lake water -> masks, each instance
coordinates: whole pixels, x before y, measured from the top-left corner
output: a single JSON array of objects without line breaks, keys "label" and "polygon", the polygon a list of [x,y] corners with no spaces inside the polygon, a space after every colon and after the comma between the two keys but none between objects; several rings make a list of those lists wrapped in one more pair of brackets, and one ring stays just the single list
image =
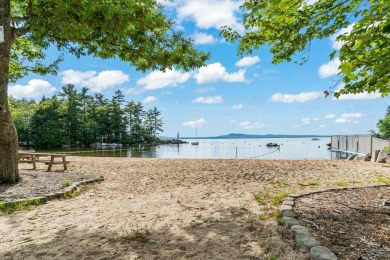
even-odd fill
[{"label": "lake water", "polygon": [[[117,150],[100,150],[96,151],[88,150],[62,150],[62,152],[69,152],[69,154],[84,156],[103,156],[126,157],[149,158],[181,158],[204,159],[280,159],[303,160],[328,160],[332,159],[332,155],[327,145],[331,141],[329,137],[325,137],[318,140],[312,140],[312,138],[267,138],[245,139],[198,139],[199,145],[192,145],[191,142],[196,140],[187,140],[189,143],[177,145],[160,145],[156,147],[151,147],[129,148]],[[280,149],[273,147],[267,147],[266,144],[270,142],[280,144]]]}]

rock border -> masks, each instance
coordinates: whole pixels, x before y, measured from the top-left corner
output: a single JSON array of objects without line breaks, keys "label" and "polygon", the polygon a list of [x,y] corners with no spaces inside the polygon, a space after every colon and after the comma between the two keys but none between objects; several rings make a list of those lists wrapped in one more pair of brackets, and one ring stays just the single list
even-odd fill
[{"label": "rock border", "polygon": [[356,187],[348,187],[336,188],[322,189],[314,191],[291,194],[283,200],[282,205],[278,208],[282,215],[282,219],[285,227],[295,238],[296,243],[301,246],[304,251],[309,252],[310,256],[315,260],[337,260],[338,258],[330,249],[324,246],[321,246],[320,242],[313,236],[309,232],[307,228],[301,225],[294,212],[295,199],[314,194],[342,190],[364,188],[377,187],[390,186],[389,184],[375,184],[373,185],[364,186]]},{"label": "rock border", "polygon": [[56,192],[54,193],[44,194],[40,196],[22,199],[18,199],[9,201],[0,201],[0,203],[4,205],[5,206],[10,206],[16,204],[30,204],[27,202],[35,202],[32,204],[37,205],[39,205],[44,204],[51,200],[63,198],[72,193],[78,190],[78,188],[82,185],[104,181],[104,176],[99,176],[101,177],[97,177],[72,183],[71,185],[62,189],[62,191]]}]

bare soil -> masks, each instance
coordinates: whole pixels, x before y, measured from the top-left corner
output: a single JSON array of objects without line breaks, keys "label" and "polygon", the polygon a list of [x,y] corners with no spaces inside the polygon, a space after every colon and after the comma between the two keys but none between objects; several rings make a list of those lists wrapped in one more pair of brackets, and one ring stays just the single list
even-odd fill
[{"label": "bare soil", "polygon": [[390,206],[384,206],[382,202],[386,199],[390,200],[390,186],[380,187],[361,188],[319,193],[303,197],[297,200],[294,210],[301,222],[308,227],[313,235],[318,238],[322,245],[327,246],[341,259],[390,259]]}]

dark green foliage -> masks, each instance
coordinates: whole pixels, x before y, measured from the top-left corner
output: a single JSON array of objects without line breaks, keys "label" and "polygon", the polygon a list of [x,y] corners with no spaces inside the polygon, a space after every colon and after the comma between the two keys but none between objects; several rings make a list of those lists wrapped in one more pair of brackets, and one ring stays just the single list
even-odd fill
[{"label": "dark green foliage", "polygon": [[377,124],[377,125],[379,132],[380,137],[384,139],[389,139],[390,137],[390,107],[389,105],[386,111],[386,114],[384,118],[379,120]]},{"label": "dark green foliage", "polygon": [[102,94],[88,95],[88,88],[83,88],[80,93],[73,85],[64,85],[61,91],[51,98],[43,98],[37,105],[34,100],[29,101],[24,99],[18,100],[11,97],[10,104],[13,114],[14,121],[19,134],[19,142],[41,147],[60,146],[63,144],[68,144],[74,146],[87,146],[93,143],[107,142],[108,143],[137,144],[143,142],[151,142],[160,140],[156,137],[158,132],[162,132],[163,121],[160,116],[161,112],[155,107],[147,111],[143,111],[143,105],[134,101],[126,102],[121,91],[117,90],[111,100],[106,99]]}]

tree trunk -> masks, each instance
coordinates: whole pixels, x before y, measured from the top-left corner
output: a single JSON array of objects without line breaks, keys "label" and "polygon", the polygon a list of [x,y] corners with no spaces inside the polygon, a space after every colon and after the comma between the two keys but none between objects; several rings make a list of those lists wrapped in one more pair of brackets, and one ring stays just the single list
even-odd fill
[{"label": "tree trunk", "polygon": [[12,119],[8,104],[8,91],[9,71],[10,53],[11,47],[14,37],[12,29],[10,25],[10,0],[0,0],[0,22],[0,26],[3,26],[4,32],[4,42],[0,44],[0,183],[14,183],[19,181],[18,162],[18,139],[16,129]]}]

